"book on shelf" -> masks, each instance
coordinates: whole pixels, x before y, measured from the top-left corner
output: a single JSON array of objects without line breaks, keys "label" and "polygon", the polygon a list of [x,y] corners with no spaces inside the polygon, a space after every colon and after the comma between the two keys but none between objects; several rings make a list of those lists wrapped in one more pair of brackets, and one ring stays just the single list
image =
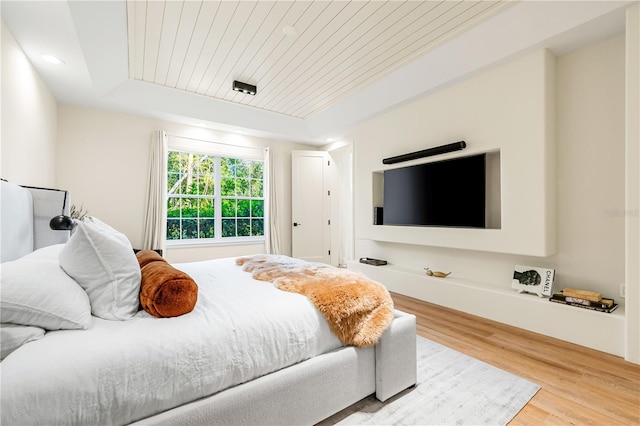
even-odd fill
[{"label": "book on shelf", "polygon": [[582,299],[564,295],[561,291],[558,293],[554,293],[549,299],[550,301],[567,305],[608,313],[613,312],[618,306],[613,299],[602,298],[599,303],[585,299]]},{"label": "book on shelf", "polygon": [[512,288],[518,290],[519,293],[534,293],[541,297],[548,297],[552,295],[553,291],[553,283],[555,274],[555,270],[546,268],[521,265],[515,265],[512,282]]},{"label": "book on shelf", "polygon": [[599,306],[604,308],[608,308],[612,307],[614,303],[614,299],[602,298],[600,301],[596,302],[590,300],[569,296],[565,296],[565,301],[569,302],[581,304],[587,306]]}]

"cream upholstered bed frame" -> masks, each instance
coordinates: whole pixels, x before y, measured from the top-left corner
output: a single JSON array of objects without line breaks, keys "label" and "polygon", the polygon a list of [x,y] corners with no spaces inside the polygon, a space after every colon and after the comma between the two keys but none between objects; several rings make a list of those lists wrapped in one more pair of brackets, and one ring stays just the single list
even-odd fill
[{"label": "cream upholstered bed frame", "polygon": [[[393,321],[375,346],[360,348],[349,346],[324,354],[190,403],[185,404],[134,423],[138,425],[209,425],[214,424],[237,425],[292,425],[315,424],[373,393],[381,402],[416,383],[416,325],[415,316],[395,310]],[[59,192],[24,188],[3,180],[0,195],[1,209],[0,220],[2,228],[2,261],[13,260],[40,247],[65,242],[69,236],[69,232],[49,230],[48,223],[50,218],[61,213],[62,199]]]},{"label": "cream upholstered bed frame", "polygon": [[[49,228],[49,221],[53,217],[61,214],[64,203],[65,191],[44,188],[24,187],[2,180],[0,188],[0,230],[1,234],[0,255],[0,262],[3,262],[16,259],[37,249],[55,244],[64,243],[70,238],[70,231],[54,231]],[[63,212],[68,216],[70,209],[70,202],[68,198]]]},{"label": "cream upholstered bed frame", "polygon": [[381,402],[416,384],[416,327],[415,316],[395,310],[393,321],[375,346],[364,348],[346,347],[321,355],[191,403],[167,411],[135,423],[134,425],[284,425],[302,425],[315,424],[373,393]]}]

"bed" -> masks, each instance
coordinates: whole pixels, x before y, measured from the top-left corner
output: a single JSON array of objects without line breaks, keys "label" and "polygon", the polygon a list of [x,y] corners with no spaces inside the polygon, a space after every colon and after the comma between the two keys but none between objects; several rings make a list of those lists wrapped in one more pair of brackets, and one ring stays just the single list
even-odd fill
[{"label": "bed", "polygon": [[[28,274],[27,285],[35,285],[39,275],[46,276],[48,298],[53,303],[63,292],[65,303],[75,300],[74,306],[85,306],[64,317],[76,328],[45,330],[5,354],[0,365],[1,385],[1,421],[3,425],[28,424],[314,424],[371,394],[383,401],[416,383],[415,316],[395,310],[390,324],[374,345],[359,347],[343,344],[331,330],[324,317],[307,297],[277,289],[271,283],[254,279],[231,258],[171,265],[178,270],[189,274],[198,285],[198,299],[194,309],[187,314],[171,318],[157,318],[138,308],[130,319],[108,320],[86,313],[87,300],[82,291],[52,292],[58,284],[57,269],[70,245],[68,232],[49,230],[47,218],[60,214],[60,194],[56,194],[55,201],[42,203],[42,198],[51,199],[51,191],[25,188],[3,181],[1,195],[3,305],[14,293],[5,292],[5,280]],[[3,310],[3,337],[7,330],[30,326],[8,324]]]}]

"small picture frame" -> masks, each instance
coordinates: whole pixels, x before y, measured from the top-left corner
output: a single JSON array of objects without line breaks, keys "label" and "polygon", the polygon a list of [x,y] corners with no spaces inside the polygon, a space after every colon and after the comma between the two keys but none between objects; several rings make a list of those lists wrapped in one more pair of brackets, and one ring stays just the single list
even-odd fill
[{"label": "small picture frame", "polygon": [[555,270],[546,268],[519,265],[515,265],[512,283],[512,288],[518,290],[519,294],[524,292],[536,294],[540,297],[550,297],[553,293],[553,284],[555,276]]}]

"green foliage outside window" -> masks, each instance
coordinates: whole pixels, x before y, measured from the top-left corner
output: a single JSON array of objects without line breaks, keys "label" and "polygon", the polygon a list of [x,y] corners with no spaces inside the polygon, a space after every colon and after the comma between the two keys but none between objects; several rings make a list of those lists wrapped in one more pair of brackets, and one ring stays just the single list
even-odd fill
[{"label": "green foliage outside window", "polygon": [[[264,167],[262,161],[213,156],[209,155],[175,151],[169,151],[167,177],[167,240],[191,240],[216,238],[216,220],[220,223],[220,238],[264,236]],[[220,212],[216,212],[216,197],[219,197]],[[216,176],[216,162],[219,162],[219,176]]]}]

